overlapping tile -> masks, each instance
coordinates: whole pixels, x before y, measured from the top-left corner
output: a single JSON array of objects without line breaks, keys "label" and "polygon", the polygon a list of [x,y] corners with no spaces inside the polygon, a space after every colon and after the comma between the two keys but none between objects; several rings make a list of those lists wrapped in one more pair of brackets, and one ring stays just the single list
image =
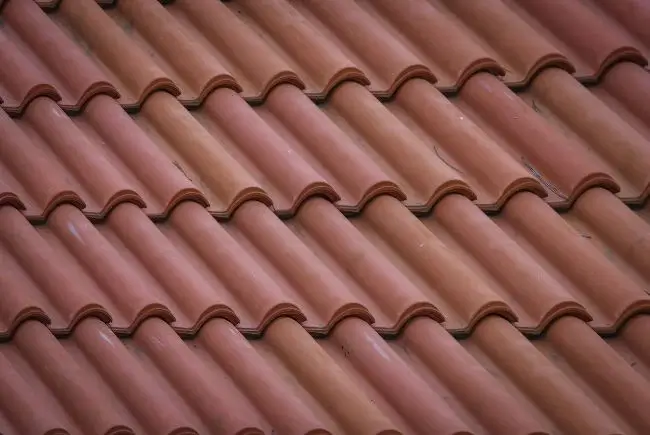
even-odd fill
[{"label": "overlapping tile", "polygon": [[[488,312],[497,312],[513,320],[522,331],[538,332],[557,317],[571,313],[588,321],[591,316],[593,328],[610,333],[634,313],[649,312],[648,280],[628,277],[628,266],[619,269],[607,260],[603,252],[571,229],[560,216],[535,195],[525,192],[516,195],[506,205],[503,216],[490,219],[466,199],[457,195],[449,195],[437,205],[432,216],[416,219],[393,198],[381,197],[372,202],[360,217],[348,221],[335,219],[324,202],[311,201],[304,206],[293,224],[301,237],[338,275],[351,274],[369,281],[376,277],[375,289],[398,287],[388,278],[398,273],[425,295],[445,316],[445,327],[451,330],[465,331]],[[377,265],[372,273],[362,267],[373,259]],[[635,217],[636,226],[649,229]],[[627,223],[622,217],[616,224],[622,226]],[[640,257],[649,253],[640,246]]]},{"label": "overlapping tile", "polygon": [[[448,0],[410,0],[402,5],[389,0],[308,2],[278,0],[221,2],[182,0],[171,2],[122,0],[103,9],[94,0],[64,0],[50,13],[53,23],[30,0],[12,0],[2,13],[17,33],[41,22],[53,28],[58,50],[69,54],[71,62],[58,63],[38,51],[46,46],[36,40],[38,32],[26,40],[32,47],[18,50],[21,39],[10,35],[3,56],[20,60],[21,71],[33,71],[19,79],[7,71],[6,86],[0,93],[5,109],[17,113],[34,94],[60,95],[65,108],[76,109],[92,94],[106,91],[128,107],[138,107],[154,90],[165,90],[179,97],[184,104],[197,105],[215,88],[224,87],[239,91],[250,101],[261,101],[278,83],[292,83],[314,98],[323,98],[339,84],[347,80],[366,85],[378,96],[391,96],[405,81],[417,77],[436,83],[440,90],[458,90],[474,72],[491,72],[512,87],[527,84],[536,73],[550,66],[558,67],[586,81],[599,79],[610,66],[625,59],[642,66],[647,64],[648,49],[643,26],[623,11],[636,8],[640,17],[648,11],[636,0],[624,0],[621,7],[597,0],[567,4],[559,0],[544,4],[541,13],[532,2],[489,0],[478,7]],[[340,8],[346,9],[346,20],[339,19]],[[174,35],[174,44],[166,43],[170,30]],[[75,65],[76,71],[71,76],[64,69]],[[29,18],[16,20],[18,12]],[[431,43],[444,39],[445,44]],[[562,15],[562,20],[550,19]]]},{"label": "overlapping tile", "polygon": [[[569,207],[584,190],[598,186],[616,193],[627,202],[642,202],[648,195],[650,166],[648,136],[650,129],[640,97],[634,97],[623,84],[633,76],[641,95],[650,93],[650,75],[633,63],[620,63],[609,71],[602,85],[586,88],[562,70],[550,67],[533,80],[530,91],[514,93],[490,74],[479,73],[470,78],[459,95],[449,100],[427,82],[416,78],[405,83],[392,102],[381,103],[358,83],[345,83],[337,88],[326,103],[315,106],[293,85],[280,85],[270,92],[265,103],[250,109],[232,90],[219,90],[210,95],[202,108],[187,112],[168,94],[156,92],[134,119],[210,198],[212,213],[227,217],[237,206],[247,186],[256,186],[268,195],[279,215],[291,215],[309,195],[325,195],[347,214],[357,212],[377,194],[388,193],[401,200],[414,212],[426,212],[447,193],[460,193],[475,200],[483,210],[498,210],[515,193],[529,190],[547,198],[548,202],[557,208]],[[543,92],[550,87],[562,87],[564,95],[572,95],[571,105]],[[583,116],[583,107],[595,108],[591,117]],[[216,180],[212,166],[220,167],[221,180]],[[615,139],[619,146],[609,146]]]},{"label": "overlapping tile", "polygon": [[[258,199],[274,207],[281,214],[293,214],[299,205],[311,195],[322,195],[336,202],[340,197],[329,182],[283,140],[281,136],[262,120],[242,98],[229,89],[219,89],[210,95],[201,109],[191,113],[167,93],[159,92],[149,98],[136,118],[136,122],[197,186],[207,193],[210,204],[210,211],[220,217],[229,217],[239,204],[248,199]],[[387,184],[380,174],[371,173],[369,177],[354,178],[353,182],[363,182],[362,190],[368,182],[376,184],[378,189]],[[362,193],[355,200],[363,199]]]},{"label": "overlapping tile", "polygon": [[472,77],[453,102],[494,141],[525,167],[546,187],[549,202],[558,207],[568,207],[586,189],[596,186],[607,188],[627,202],[642,202],[648,197],[650,178],[650,139],[646,115],[624,81],[629,78],[634,79],[639,97],[650,93],[650,75],[638,66],[630,63],[621,63],[614,67],[605,75],[604,84],[588,88],[582,85],[565,72],[555,68],[546,69],[533,80],[529,89],[516,95],[491,75],[479,74]]},{"label": "overlapping tile", "polygon": [[77,206],[91,217],[105,217],[118,203],[129,202],[142,206],[152,217],[164,215],[179,202],[190,199],[207,206],[207,201],[201,193],[148,138],[112,98],[100,94],[91,100],[81,115],[69,118],[51,98],[39,96],[29,104],[20,118],[9,118],[4,112],[0,113],[0,177],[2,189],[0,196],[2,203],[17,206],[30,220],[44,220],[59,204],[68,203]]},{"label": "overlapping tile", "polygon": [[[11,343],[0,344],[0,378],[5,386],[0,393],[0,432],[7,434],[43,433],[56,428],[61,433],[239,433],[328,434],[484,433],[646,433],[650,426],[645,410],[650,406],[650,358],[645,340],[650,330],[649,316],[634,316],[615,339],[603,339],[580,320],[569,316],[554,322],[544,339],[528,341],[510,323],[495,315],[484,319],[469,338],[457,341],[433,320],[422,318],[412,321],[398,340],[385,341],[362,320],[351,318],[340,323],[327,339],[313,340],[295,320],[283,318],[273,322],[262,340],[247,341],[229,322],[215,318],[204,325],[195,339],[182,341],[161,319],[149,319],[140,326],[132,338],[119,340],[101,321],[92,318],[81,321],[69,339],[57,339],[39,322],[28,322],[20,327]],[[36,406],[42,410],[36,420],[24,411]]]},{"label": "overlapping tile", "polygon": [[620,2],[612,2],[597,0],[568,2],[560,0],[553,0],[543,3],[524,0],[506,0],[510,7],[540,35],[570,59],[576,70],[575,75],[583,79],[597,80],[611,66],[622,60],[629,60],[643,66],[647,65],[650,51],[649,40],[644,37],[640,26],[628,18],[638,13],[646,16],[650,13],[647,5],[637,0],[624,0]]},{"label": "overlapping tile", "polygon": [[[59,132],[61,139],[81,147],[81,141],[105,142],[112,166],[146,179],[131,181],[133,175],[114,176],[128,179],[123,189],[144,202],[151,217],[164,215],[178,200],[189,196],[207,205],[215,216],[228,219],[242,202],[253,199],[272,205],[277,214],[290,217],[307,198],[317,195],[326,197],[347,213],[357,213],[375,196],[387,193],[403,201],[413,212],[426,212],[445,195],[456,192],[475,200],[483,210],[498,210],[514,193],[532,190],[555,207],[569,207],[584,190],[597,186],[611,190],[628,203],[642,203],[650,192],[650,123],[642,98],[650,94],[650,75],[635,64],[623,62],[610,69],[598,86],[585,87],[559,69],[549,68],[534,79],[529,90],[515,94],[491,75],[480,73],[470,78],[460,94],[450,101],[426,81],[415,79],[407,81],[391,103],[381,103],[359,84],[346,83],[336,89],[327,103],[315,106],[297,87],[287,84],[274,87],[264,104],[253,108],[231,89],[219,89],[210,94],[201,108],[189,112],[168,92],[154,92],[131,122],[106,95],[92,100],[82,115],[71,117],[67,127]],[[120,190],[109,189],[99,195],[87,193],[88,184],[54,182],[46,186],[33,185],[37,173],[15,162],[16,156],[6,159],[3,179],[2,202],[18,205],[21,200],[29,217],[42,218],[56,202],[57,195],[87,202],[86,213],[91,216],[104,216],[110,207],[106,202]],[[50,117],[56,116],[55,105],[42,98],[27,107],[22,118],[6,119],[5,147],[10,147],[10,134],[32,136],[32,142],[47,135],[55,124],[39,122],[38,108],[51,105]],[[75,161],[49,172],[77,180],[86,162]],[[47,144],[39,139],[38,147],[66,156],[54,140]],[[101,120],[109,113],[116,113],[112,127]],[[566,101],[550,90],[560,88],[572,101]],[[95,172],[108,169],[106,163],[95,161]],[[141,164],[155,155],[156,165]],[[124,132],[124,137],[115,137],[112,131]],[[32,192],[45,187],[53,192]],[[84,135],[72,139],[80,128]],[[585,116],[584,107],[590,107],[589,117]],[[171,162],[181,171],[169,169]],[[40,136],[28,133],[34,128]]]},{"label": "overlapping tile", "polygon": [[[390,194],[417,210],[427,210],[443,195],[453,192],[475,197],[467,182],[445,163],[428,144],[420,142],[365,89],[357,84],[346,84],[335,92],[331,109],[321,110],[296,88],[290,85],[277,86],[270,94],[266,103],[253,109],[240,97],[230,90],[220,89],[211,94],[200,109],[188,112],[168,94],[156,93],[144,105],[141,114],[135,116],[136,123],[187,173],[188,177],[206,192],[211,203],[210,211],[219,216],[229,216],[252,186],[256,186],[268,195],[278,215],[292,215],[307,198],[316,195],[327,197],[345,212],[359,212],[369,200],[380,194]],[[518,187],[534,189],[539,184],[524,171],[510,168],[511,162],[502,163],[505,181]],[[501,199],[506,195],[496,191],[493,197]],[[384,124],[385,130],[377,131],[372,127]]]},{"label": "overlapping tile", "polygon": [[[199,204],[190,200],[175,207],[166,223],[153,223],[137,205],[127,203],[116,206],[104,223],[93,225],[76,207],[61,204],[50,216],[47,225],[34,227],[13,207],[2,207],[1,243],[8,301],[2,317],[2,336],[10,336],[24,318],[33,317],[48,323],[55,334],[67,334],[82,317],[95,314],[108,322],[117,333],[128,334],[149,316],[163,316],[180,334],[192,334],[207,320],[217,316],[234,322],[244,333],[259,334],[277,316],[292,316],[313,334],[326,334],[340,319],[351,316],[363,318],[383,334],[395,334],[415,316],[427,316],[440,322],[451,332],[468,332],[485,316],[496,313],[512,321],[524,333],[539,333],[554,320],[569,313],[584,320],[601,333],[612,333],[633,314],[650,312],[649,280],[645,268],[648,245],[633,237],[650,232],[649,226],[606,190],[591,189],[579,201],[586,218],[561,217],[534,193],[520,192],[508,201],[501,216],[489,218],[463,195],[448,195],[434,208],[434,215],[418,219],[395,198],[384,195],[372,201],[359,217],[347,218],[329,201],[315,197],[305,202],[293,219],[282,222],[266,205],[252,200],[242,204],[228,223],[219,223]],[[580,229],[592,216],[604,204],[610,204],[612,230],[602,226],[592,240]],[[610,246],[595,242],[601,238],[615,239],[626,225],[629,231]],[[621,254],[614,259],[609,252],[612,248]]]},{"label": "overlapping tile", "polygon": [[561,216],[583,237],[605,255],[607,259],[646,292],[650,293],[650,258],[648,254],[650,250],[650,208],[648,204],[634,212],[620,202],[609,193],[599,189],[593,189],[582,195],[571,211]]},{"label": "overlapping tile", "polygon": [[10,113],[21,113],[30,101],[39,96],[48,96],[57,101],[64,109],[77,111],[94,95],[104,94],[115,98],[119,97],[119,93],[108,79],[74,42],[68,38],[44,12],[31,0],[12,0],[3,5],[0,14],[0,65],[0,96],[3,108]]},{"label": "overlapping tile", "polygon": [[[307,1],[297,0],[177,1],[0,0],[0,121],[0,383],[0,433],[650,433],[650,353],[646,339],[650,329],[650,129],[647,20],[650,10],[641,0],[528,1],[486,0],[479,5],[447,0]],[[20,409],[43,409],[35,419]]]}]

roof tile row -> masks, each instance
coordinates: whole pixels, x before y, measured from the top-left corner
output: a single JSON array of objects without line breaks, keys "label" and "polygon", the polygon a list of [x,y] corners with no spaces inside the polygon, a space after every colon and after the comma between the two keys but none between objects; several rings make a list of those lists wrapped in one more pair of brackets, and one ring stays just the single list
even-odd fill
[{"label": "roof tile row", "polygon": [[[344,80],[367,85],[376,96],[392,96],[404,81],[416,77],[431,81],[441,90],[457,90],[477,71],[490,71],[512,87],[527,84],[536,73],[549,66],[559,67],[586,81],[600,78],[608,67],[624,59],[646,66],[650,49],[643,17],[650,17],[650,8],[641,0],[565,2],[561,0],[538,2],[514,0],[485,0],[480,7],[451,0],[409,0],[406,6],[391,0],[317,1],[254,0],[223,3],[209,0],[177,0],[164,5],[157,0],[121,0],[104,10],[93,0],[62,0],[49,19],[33,0],[12,0],[3,6],[0,33],[0,62],[9,66],[0,73],[0,97],[5,110],[19,114],[36,95],[54,96],[65,109],[78,110],[94,95],[103,92],[118,99],[126,107],[139,107],[154,90],[167,90],[187,105],[199,105],[211,91],[222,86],[239,92],[250,101],[261,101],[279,83],[294,84],[313,98],[324,98]],[[47,29],[33,33],[34,28]]]},{"label": "roof tile row", "polygon": [[47,224],[34,227],[13,207],[0,207],[0,247],[4,300],[0,328],[0,335],[7,338],[29,317],[48,323],[55,334],[66,334],[85,316],[96,315],[121,334],[131,334],[143,320],[156,315],[171,323],[179,334],[194,334],[209,318],[220,317],[235,323],[242,332],[258,335],[278,316],[291,316],[314,334],[327,333],[342,317],[361,317],[382,333],[393,335],[415,316],[429,316],[455,332],[468,332],[484,317],[495,312],[514,322],[525,333],[540,333],[552,321],[569,313],[590,323],[599,332],[614,332],[629,316],[650,311],[649,285],[650,229],[647,213],[635,214],[608,191],[596,188],[581,195],[572,211],[560,216],[534,194],[522,191],[508,201],[501,216],[490,218],[462,195],[447,195],[434,209],[432,216],[417,218],[395,198],[384,195],[371,202],[360,216],[346,219],[330,202],[320,198],[308,199],[293,219],[283,222],[259,201],[248,201],[239,208],[228,223],[218,223],[203,207],[191,201],[178,204],[166,222],[154,223],[133,203],[118,205],[103,223],[93,224],[72,205],[61,205],[51,213]]},{"label": "roof tile row", "polygon": [[373,198],[385,193],[403,201],[412,212],[427,212],[445,195],[455,192],[474,200],[483,210],[499,210],[515,192],[533,191],[557,208],[569,207],[585,190],[597,186],[608,189],[628,203],[642,203],[650,193],[650,118],[644,104],[650,97],[650,75],[636,65],[624,62],[612,67],[601,84],[586,88],[561,69],[549,68],[538,75],[526,92],[514,93],[490,74],[479,73],[470,78],[459,94],[448,99],[427,82],[416,78],[405,83],[392,102],[379,102],[365,87],[351,81],[338,87],[325,104],[315,105],[296,86],[284,84],[273,88],[264,104],[252,107],[231,89],[218,89],[209,95],[201,108],[189,111],[167,92],[152,93],[137,114],[128,115],[109,96],[99,95],[90,99],[83,113],[69,117],[50,98],[38,97],[26,106],[22,116],[14,119],[0,112],[0,202],[21,208],[31,221],[43,221],[57,205],[68,202],[79,207],[91,218],[103,218],[120,202],[132,202],[142,206],[150,217],[165,217],[178,202],[189,199],[204,205],[216,217],[229,218],[240,204],[253,199],[271,206],[279,216],[291,216],[306,199],[314,195],[326,197],[345,213],[357,213]]},{"label": "roof tile row", "polygon": [[649,433],[650,327],[650,145],[649,7],[644,0],[486,0],[469,4],[452,0],[240,0],[233,2],[210,0],[0,0],[0,205],[0,434],[121,433],[384,433]]},{"label": "roof tile row", "polygon": [[80,322],[69,339],[56,339],[40,322],[27,322],[19,327],[13,340],[0,346],[0,425],[2,434],[161,433],[315,434],[484,433],[514,434],[529,433],[647,433],[650,429],[645,413],[650,406],[650,351],[647,340],[650,329],[650,315],[634,316],[615,339],[603,339],[578,318],[564,317],[551,325],[545,338],[529,341],[506,320],[492,315],[479,322],[471,337],[457,341],[432,319],[419,318],[410,323],[397,340],[385,341],[365,322],[355,317],[341,321],[327,339],[312,339],[297,322],[283,317],[272,322],[262,340],[248,341],[228,322],[216,318],[206,323],[194,339],[182,340],[162,319],[146,319],[130,339],[120,339],[102,322],[91,317]]}]

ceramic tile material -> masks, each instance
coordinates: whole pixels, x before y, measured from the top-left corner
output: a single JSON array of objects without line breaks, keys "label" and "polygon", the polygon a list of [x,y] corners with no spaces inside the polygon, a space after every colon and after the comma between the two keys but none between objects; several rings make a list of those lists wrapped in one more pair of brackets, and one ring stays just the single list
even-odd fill
[{"label": "ceramic tile material", "polygon": [[[524,0],[487,0],[480,7],[450,0],[408,0],[406,6],[390,0],[328,1],[245,0],[222,2],[207,0],[178,0],[171,2],[125,0],[99,3],[89,0],[44,1],[44,6],[58,6],[51,14],[51,22],[32,0],[14,0],[4,6],[1,56],[23,73],[17,77],[7,68],[2,95],[5,109],[18,112],[34,94],[58,94],[63,106],[76,109],[95,92],[119,93],[122,105],[137,106],[155,90],[167,90],[189,105],[199,104],[213,88],[224,87],[240,91],[251,100],[261,100],[278,82],[296,85],[315,98],[323,98],[341,82],[353,81],[366,85],[378,96],[392,95],[404,81],[417,77],[434,82],[443,90],[458,90],[477,70],[497,74],[506,83],[513,86],[526,85],[537,72],[554,65],[584,80],[598,80],[608,67],[624,59],[646,66],[650,48],[644,18],[650,15],[644,0],[608,1],[604,0],[531,2]],[[39,32],[29,32],[30,27],[46,26],[50,40],[38,40]],[[69,62],[57,62],[56,52],[65,53]],[[175,44],[168,43],[171,34]]]},{"label": "ceramic tile material", "polygon": [[539,333],[561,316],[572,315],[582,319],[601,333],[613,333],[632,315],[650,311],[648,254],[650,245],[637,237],[650,234],[650,224],[634,213],[607,190],[594,188],[583,194],[571,212],[559,215],[533,193],[522,192],[511,198],[500,215],[491,219],[462,195],[449,195],[441,200],[430,217],[416,218],[397,200],[387,195],[372,201],[358,218],[346,218],[328,201],[319,197],[307,200],[294,219],[282,222],[262,203],[250,200],[241,206],[228,223],[217,223],[203,207],[189,200],[178,205],[165,223],[153,223],[134,203],[119,204],[103,224],[93,224],[72,205],[60,205],[51,214],[46,225],[34,227],[11,206],[0,209],[0,251],[5,269],[6,302],[0,332],[6,338],[28,317],[44,320],[57,335],[68,333],[83,316],[96,315],[108,322],[117,333],[130,335],[145,318],[161,315],[182,335],[195,334],[207,319],[217,316],[234,322],[242,332],[259,335],[274,318],[291,316],[313,334],[326,334],[343,317],[357,316],[372,324],[378,332],[394,335],[414,317],[426,316],[439,321],[451,332],[468,332],[485,316],[496,313],[512,321],[524,333]]},{"label": "ceramic tile material", "polygon": [[[246,200],[257,200],[271,206],[279,216],[292,216],[304,201],[315,194],[326,197],[346,213],[358,213],[373,198],[386,193],[402,201],[415,213],[427,212],[446,194],[459,193],[473,200],[484,210],[499,210],[517,191],[535,192],[557,208],[567,208],[589,187],[607,188],[628,203],[642,203],[650,192],[650,121],[642,99],[650,96],[650,78],[646,71],[627,61],[613,66],[598,85],[585,87],[557,67],[542,71],[525,91],[514,93],[493,76],[482,72],[471,77],[458,95],[447,98],[427,82],[416,78],[404,84],[391,102],[381,103],[364,87],[352,81],[339,86],[326,104],[315,104],[295,86],[284,84],[274,87],[264,104],[252,108],[231,89],[221,88],[210,94],[200,109],[188,111],[170,93],[158,92],[149,97],[138,113],[127,116],[110,97],[102,95],[91,100],[82,114],[72,115],[55,133],[51,132],[59,124],[44,120],[67,116],[49,99],[39,96],[19,118],[2,117],[0,147],[8,148],[3,164],[2,201],[23,204],[28,218],[41,220],[55,204],[68,201],[81,207],[90,218],[104,217],[110,209],[109,199],[118,202],[132,199],[142,205],[151,217],[164,216],[181,199],[190,198],[206,206],[216,217],[227,218]],[[41,165],[59,179],[48,185],[48,192],[39,192],[38,172],[21,163],[29,146],[58,156]],[[64,153],[99,146],[107,159],[73,160]],[[79,179],[86,164],[96,168],[95,194],[78,181],[62,182],[62,178]],[[139,170],[145,160],[154,161],[162,169]],[[59,134],[60,142],[42,143],[48,134]],[[13,149],[13,136],[27,145],[24,150]],[[100,176],[118,171],[111,183]],[[555,95],[572,95],[569,103]],[[585,117],[584,107],[589,107],[589,117]],[[102,121],[111,114],[111,123]]]},{"label": "ceramic tile material", "polygon": [[483,0],[477,3],[448,0],[0,0],[0,315],[0,434],[523,434],[650,434],[650,202],[650,76],[648,70],[650,8],[645,0]]},{"label": "ceramic tile material", "polygon": [[[565,317],[552,325],[544,338],[530,342],[502,317],[487,316],[468,339],[457,340],[431,319],[420,318],[408,325],[398,339],[386,342],[361,319],[351,318],[340,322],[327,339],[313,340],[297,322],[286,318],[273,321],[262,340],[247,341],[229,322],[217,318],[205,324],[196,338],[184,341],[161,319],[147,319],[132,337],[120,340],[99,319],[83,319],[69,338],[58,340],[39,322],[29,321],[19,327],[11,343],[0,344],[0,378],[6,387],[0,390],[0,427],[6,435],[40,433],[57,428],[59,433],[120,433],[155,434],[170,433],[325,434],[470,433],[474,434],[569,433],[647,433],[650,427],[646,414],[650,401],[650,354],[646,339],[650,331],[650,315],[634,316],[617,338],[603,339],[576,317]],[[35,420],[26,410],[35,405],[42,409]]]},{"label": "ceramic tile material", "polygon": [[0,113],[0,175],[2,182],[0,204],[9,203],[17,206],[31,220],[45,219],[59,204],[72,204],[82,209],[89,217],[102,218],[117,204],[128,202],[144,207],[151,216],[164,215],[182,200],[191,199],[207,205],[207,199],[137,126],[118,104],[108,96],[98,95],[87,104],[83,114],[69,118],[52,99],[40,96],[31,102],[20,118],[10,118],[4,112]]}]

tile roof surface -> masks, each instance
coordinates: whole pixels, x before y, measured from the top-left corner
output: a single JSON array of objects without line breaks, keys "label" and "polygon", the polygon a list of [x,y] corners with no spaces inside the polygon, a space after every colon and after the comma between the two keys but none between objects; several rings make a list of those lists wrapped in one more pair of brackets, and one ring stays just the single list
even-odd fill
[{"label": "tile roof surface", "polygon": [[650,260],[650,84],[650,4],[645,0],[229,0],[0,0],[0,308],[0,433],[4,435],[57,434],[646,434],[650,431]]}]

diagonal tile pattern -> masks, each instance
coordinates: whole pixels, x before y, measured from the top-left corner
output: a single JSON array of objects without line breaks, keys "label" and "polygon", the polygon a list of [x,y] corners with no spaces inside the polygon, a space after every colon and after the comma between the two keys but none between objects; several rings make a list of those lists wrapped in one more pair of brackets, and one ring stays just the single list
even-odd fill
[{"label": "diagonal tile pattern", "polygon": [[[187,198],[207,206],[216,217],[227,218],[246,200],[257,200],[273,207],[279,216],[292,216],[307,198],[316,194],[332,200],[343,213],[357,213],[376,196],[387,194],[401,200],[415,213],[427,212],[446,194],[458,193],[474,200],[483,210],[499,210],[517,191],[535,192],[556,208],[567,208],[587,189],[598,186],[612,191],[627,203],[643,203],[650,191],[650,122],[639,99],[650,92],[647,72],[625,61],[610,69],[603,83],[586,89],[560,69],[545,69],[526,91],[514,93],[492,76],[481,72],[473,76],[458,95],[448,99],[426,82],[415,78],[404,84],[392,102],[381,104],[362,86],[352,81],[339,86],[326,104],[315,105],[296,87],[285,84],[274,87],[263,106],[251,107],[231,89],[218,89],[209,95],[200,109],[188,111],[171,95],[161,91],[150,96],[139,113],[128,116],[106,95],[92,99],[83,114],[71,116],[67,122],[56,123],[50,120],[68,117],[48,98],[37,98],[21,118],[2,117],[4,160],[2,201],[21,204],[30,220],[43,219],[56,203],[68,202],[79,206],[91,218],[103,218],[117,202],[132,201],[141,205],[152,218],[166,216],[174,205]],[[21,163],[27,150],[35,146],[48,162],[38,164],[54,178],[43,193],[31,165]],[[64,153],[84,148],[107,156],[73,160]],[[83,165],[94,165],[97,179],[81,184]],[[10,137],[25,143],[22,157],[12,148]],[[555,88],[572,97],[570,104],[553,96]],[[62,137],[60,142],[42,143],[50,134]],[[143,161],[150,161],[150,171],[140,170]],[[629,80],[637,83],[635,94],[631,95]],[[586,119],[582,107],[591,107]],[[112,123],[102,121],[109,115]]]},{"label": "diagonal tile pattern", "polygon": [[[510,320],[524,333],[540,333],[551,323],[568,313],[584,320],[601,333],[613,333],[633,315],[650,311],[647,245],[637,235],[650,233],[650,224],[635,214],[605,189],[592,189],[583,194],[572,211],[560,216],[535,195],[524,191],[511,199],[500,216],[490,219],[462,195],[448,195],[436,207],[432,215],[418,219],[390,195],[375,199],[359,217],[347,219],[328,201],[316,197],[306,202],[294,219],[282,222],[262,202],[250,201],[241,206],[228,223],[219,224],[196,202],[184,202],[174,209],[166,223],[155,224],[133,203],[118,205],[105,223],[93,225],[79,210],[67,204],[56,208],[44,226],[34,227],[12,207],[0,208],[0,245],[6,270],[6,302],[0,333],[8,337],[28,316],[46,321],[56,335],[69,333],[81,318],[93,314],[106,320],[118,334],[130,334],[146,317],[163,316],[181,335],[194,334],[208,318],[219,317],[233,321],[243,332],[259,335],[274,318],[291,316],[314,334],[326,334],[341,318],[358,315],[382,333],[395,334],[411,319],[423,315],[442,322],[451,332],[468,332],[485,316],[497,313]],[[606,216],[600,213],[603,204],[608,204]]]},{"label": "diagonal tile pattern", "polygon": [[[167,90],[188,105],[197,105],[217,86],[240,90],[249,101],[262,100],[277,83],[294,84],[315,98],[323,98],[342,82],[351,81],[366,85],[378,96],[391,96],[405,81],[417,77],[434,82],[442,90],[457,90],[478,70],[494,73],[511,86],[527,85],[536,73],[552,65],[586,80],[598,80],[610,66],[624,59],[645,67],[650,49],[642,19],[648,8],[641,0],[622,0],[617,7],[603,0],[532,2],[521,0],[487,0],[480,6],[445,0],[411,0],[403,7],[389,0],[369,1],[316,1],[256,0],[217,2],[206,0],[176,0],[164,6],[157,0],[98,2],[85,0],[47,1],[43,4],[57,6],[50,19],[30,0],[15,0],[4,6],[3,37],[8,39],[5,56],[18,56],[17,48],[23,48],[23,58],[13,64],[22,71],[35,71],[22,77],[20,83],[9,83],[2,95],[6,110],[19,111],[34,94],[57,93],[66,108],[77,109],[94,93],[120,94],[120,102],[127,107],[138,106],[155,90]],[[35,34],[27,38],[29,26],[45,26],[52,37],[48,46],[71,54],[71,62],[57,63],[46,43]],[[444,39],[445,45],[432,42]]]},{"label": "diagonal tile pattern", "polygon": [[[14,433],[42,433],[54,427],[61,433],[248,433],[252,434],[359,433],[645,433],[650,427],[644,412],[650,404],[650,361],[646,338],[650,330],[650,315],[635,316],[616,338],[602,339],[579,319],[567,316],[552,325],[544,338],[530,342],[507,321],[497,316],[489,316],[479,323],[470,338],[456,340],[433,320],[421,317],[408,325],[398,339],[385,341],[362,320],[350,317],[336,326],[328,338],[313,340],[296,321],[285,318],[273,321],[262,340],[247,341],[229,322],[217,318],[206,323],[195,339],[182,340],[162,319],[147,319],[129,339],[119,339],[103,322],[94,318],[83,319],[69,338],[57,340],[41,323],[29,321],[20,326],[12,342],[0,344],[0,378],[7,387],[0,394],[0,425]],[[47,411],[34,420],[25,411],[31,405]]]},{"label": "diagonal tile pattern", "polygon": [[449,0],[7,0],[0,5],[0,315],[0,434],[395,434],[648,433],[650,398],[650,123],[649,8],[645,0],[484,0],[478,3]]},{"label": "diagonal tile pattern", "polygon": [[10,119],[4,112],[0,114],[0,151],[2,158],[0,165],[4,187],[2,197],[17,204],[28,218],[39,221],[46,218],[60,204],[71,204],[83,209],[90,218],[104,218],[117,204],[128,202],[144,207],[151,216],[165,215],[182,200],[191,199],[207,205],[207,199],[172,163],[142,131],[114,100],[104,95],[99,95],[88,103],[83,114],[69,118],[51,99],[39,96],[31,102],[20,118]]}]

